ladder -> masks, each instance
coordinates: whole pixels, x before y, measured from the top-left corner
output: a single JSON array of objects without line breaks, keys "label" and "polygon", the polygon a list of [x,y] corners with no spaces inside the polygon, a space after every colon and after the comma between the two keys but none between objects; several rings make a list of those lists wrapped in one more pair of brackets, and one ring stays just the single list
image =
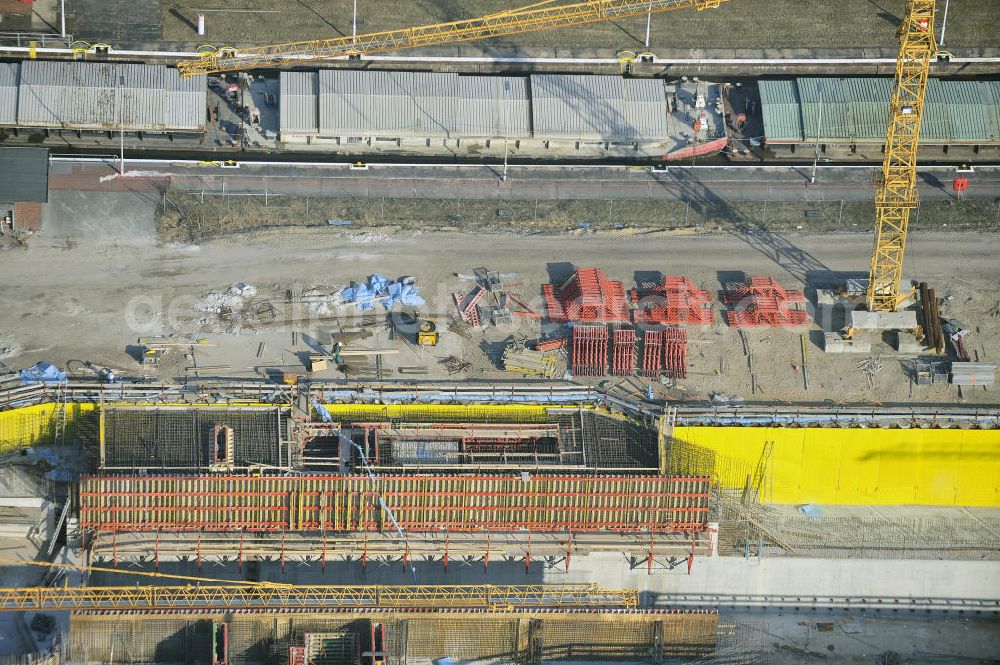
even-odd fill
[{"label": "ladder", "polygon": [[54,420],[54,442],[57,444],[64,444],[66,436],[67,414],[67,392],[64,385],[58,384],[56,388]]},{"label": "ladder", "polygon": [[743,503],[753,503],[768,502],[771,497],[771,482],[772,478],[771,465],[774,443],[773,441],[766,441],[763,448],[752,477],[748,479],[748,483],[743,495]]}]

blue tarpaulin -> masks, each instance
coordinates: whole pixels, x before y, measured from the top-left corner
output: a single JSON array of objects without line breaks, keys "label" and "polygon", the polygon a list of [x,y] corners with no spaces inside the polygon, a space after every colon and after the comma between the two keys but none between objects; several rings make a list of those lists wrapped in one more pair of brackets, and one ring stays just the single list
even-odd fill
[{"label": "blue tarpaulin", "polygon": [[23,385],[42,383],[66,383],[66,374],[55,367],[52,363],[42,361],[29,368],[25,369],[20,372],[20,380]]},{"label": "blue tarpaulin", "polygon": [[399,304],[414,307],[422,306],[425,302],[419,294],[419,288],[412,284],[389,280],[386,276],[375,274],[369,277],[367,284],[358,284],[343,290],[341,294],[346,301],[357,304],[360,310],[374,310],[376,300],[380,302],[387,311]]},{"label": "blue tarpaulin", "polygon": [[321,419],[323,423],[328,423],[333,421],[332,417],[328,410],[321,404],[315,400],[311,401],[313,407],[317,412]]}]

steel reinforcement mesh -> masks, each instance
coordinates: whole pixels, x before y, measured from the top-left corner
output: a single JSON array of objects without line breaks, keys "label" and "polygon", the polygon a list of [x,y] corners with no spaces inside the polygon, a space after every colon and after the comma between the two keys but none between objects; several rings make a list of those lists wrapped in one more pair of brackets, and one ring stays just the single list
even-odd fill
[{"label": "steel reinforcement mesh", "polygon": [[518,637],[516,620],[483,617],[474,619],[411,619],[406,622],[406,657],[416,659],[434,659],[446,655],[457,661],[484,660],[497,664],[517,662]]},{"label": "steel reinforcement mesh", "polygon": [[394,521],[407,531],[513,531],[517,530],[548,531],[687,532],[704,530],[709,510],[710,478],[615,476],[591,477],[569,476],[525,476],[356,476],[274,477],[88,477],[81,480],[80,495],[81,527],[100,531],[187,530],[310,531],[337,532],[392,530]]},{"label": "steel reinforcement mesh", "polygon": [[583,411],[580,415],[580,425],[587,466],[595,468],[620,469],[637,468],[656,468],[658,464],[658,450],[657,433],[654,429],[640,425],[628,420],[590,411]]},{"label": "steel reinforcement mesh", "polygon": [[[715,650],[718,615],[713,612],[681,612],[664,616],[654,621],[614,622],[582,619],[571,621],[546,621],[544,625],[542,661],[648,661],[653,654],[653,663],[669,659],[710,655]],[[654,656],[657,649],[661,652]]]},{"label": "steel reinforcement mesh", "polygon": [[232,428],[235,442],[234,465],[238,467],[261,464],[274,465],[279,464],[280,417],[275,409],[171,409],[142,407],[104,409],[104,468],[141,468],[179,470],[206,470],[213,458],[213,427],[219,425]]},{"label": "steel reinforcement mesh", "polygon": [[211,620],[190,620],[182,617],[118,616],[109,617],[72,615],[70,621],[70,643],[65,658],[67,662],[169,663],[208,662],[211,656]]}]

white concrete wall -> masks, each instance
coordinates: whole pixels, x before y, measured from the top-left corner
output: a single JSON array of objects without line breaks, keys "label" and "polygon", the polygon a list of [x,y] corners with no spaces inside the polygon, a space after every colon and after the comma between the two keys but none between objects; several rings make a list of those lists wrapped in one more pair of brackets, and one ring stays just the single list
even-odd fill
[{"label": "white concrete wall", "polygon": [[594,554],[587,557],[573,558],[568,575],[561,569],[545,571],[545,583],[594,582],[617,588],[633,588],[655,594],[740,594],[786,596],[819,596],[969,599],[1000,599],[1000,561],[815,559],[798,557],[774,557],[761,560],[730,557],[695,558],[690,577],[684,564],[673,570],[647,575],[645,563],[630,571],[619,554]]}]

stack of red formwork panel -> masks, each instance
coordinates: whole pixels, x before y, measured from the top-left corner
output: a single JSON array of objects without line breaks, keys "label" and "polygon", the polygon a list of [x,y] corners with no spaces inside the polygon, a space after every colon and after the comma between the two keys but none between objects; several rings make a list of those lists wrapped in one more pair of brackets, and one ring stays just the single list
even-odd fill
[{"label": "stack of red formwork panel", "polygon": [[629,327],[617,327],[612,329],[612,340],[610,360],[610,374],[617,376],[631,376],[635,370],[635,356],[637,344],[637,338],[636,329]]},{"label": "stack of red formwork panel", "polygon": [[669,328],[664,331],[664,373],[671,378],[682,379],[686,378],[687,362],[687,330],[682,328]]},{"label": "stack of red formwork panel", "polygon": [[791,308],[792,305],[805,303],[803,291],[783,289],[771,276],[751,276],[746,283],[734,289],[728,290],[723,294],[723,302],[733,308],[726,313],[729,325],[735,327],[783,327],[804,325],[808,323],[808,312]]},{"label": "stack of red formwork panel", "polygon": [[480,327],[481,323],[479,319],[478,310],[478,304],[485,294],[485,290],[477,285],[474,289],[467,293],[453,293],[453,298],[463,321],[474,327]]},{"label": "stack of red formwork panel", "polygon": [[568,280],[557,288],[551,284],[543,284],[543,293],[550,320],[560,322],[604,323],[629,322],[629,309],[623,283],[618,281],[609,280],[602,270],[594,268],[578,268]]},{"label": "stack of red formwork panel", "polygon": [[642,354],[643,358],[642,367],[642,372],[643,376],[652,377],[658,377],[663,367],[663,355],[664,333],[664,329],[648,329],[643,332]]},{"label": "stack of red formwork panel", "polygon": [[571,364],[573,374],[580,376],[602,376],[607,374],[608,344],[608,329],[606,325],[574,325],[572,329],[572,349]]},{"label": "stack of red formwork panel", "polygon": [[708,291],[698,289],[687,277],[665,276],[661,284],[647,291],[630,291],[630,299],[635,307],[634,318],[636,323],[671,325],[689,324],[696,325],[711,324],[714,320],[714,314],[712,310],[712,298]]}]

